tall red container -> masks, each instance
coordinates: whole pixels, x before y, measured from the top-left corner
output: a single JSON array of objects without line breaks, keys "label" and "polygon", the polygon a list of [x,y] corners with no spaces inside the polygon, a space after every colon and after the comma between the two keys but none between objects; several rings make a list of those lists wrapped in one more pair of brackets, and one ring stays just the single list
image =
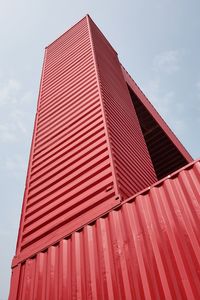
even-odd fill
[{"label": "tall red container", "polygon": [[155,173],[129,93],[121,71],[121,67],[116,53],[88,16],[87,16],[53,43],[46,48],[41,83],[31,154],[18,241],[17,254],[14,261],[18,262],[69,233],[80,226],[115,206],[122,200],[156,181]]},{"label": "tall red container", "polygon": [[[134,195],[170,173],[185,165],[192,160],[186,151],[154,109],[148,106],[148,102],[127,73],[121,66],[116,52],[90,18],[88,15],[46,48],[36,117],[22,210],[16,253],[12,264],[13,272],[11,284],[10,300],[19,299],[98,299],[103,298],[116,299],[117,291],[124,289],[119,293],[123,299],[138,292],[131,274],[134,262],[122,258],[124,246],[130,253],[133,244],[121,242],[122,235],[128,238],[129,230],[134,230],[135,221],[130,223],[130,229],[125,225],[117,225],[117,221],[125,222],[125,216],[111,219],[99,227],[93,226],[99,217],[115,209],[121,209],[121,204]],[[113,273],[130,262],[130,267],[117,280]],[[138,267],[142,269],[145,251],[141,251],[141,258],[138,257]],[[103,274],[107,274],[108,286],[104,291]],[[110,241],[106,241],[104,234],[110,231],[113,236]],[[67,241],[74,231],[77,238]],[[98,255],[103,264],[98,266],[96,260]],[[130,283],[123,286],[122,281],[131,279]],[[140,279],[139,286],[145,282],[145,277]],[[82,234],[84,226],[91,229]],[[120,257],[115,262],[115,250]],[[151,279],[149,289],[153,289]],[[144,291],[141,298],[148,294]],[[98,284],[98,275],[102,282]],[[142,218],[140,211],[137,218]],[[90,272],[94,274],[93,281]],[[147,243],[145,247],[152,247]],[[67,262],[70,256],[71,262]],[[83,254],[79,255],[83,249]]]}]

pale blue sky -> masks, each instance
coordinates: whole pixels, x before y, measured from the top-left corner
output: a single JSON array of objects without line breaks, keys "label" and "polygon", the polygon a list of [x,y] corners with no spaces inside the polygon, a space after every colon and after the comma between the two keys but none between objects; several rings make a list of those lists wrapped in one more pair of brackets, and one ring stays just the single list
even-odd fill
[{"label": "pale blue sky", "polygon": [[169,0],[91,1],[66,1],[37,0],[33,1],[17,0],[0,0],[0,133],[0,199],[1,203],[0,222],[0,300],[6,300],[9,286],[10,268],[11,259],[14,253],[25,180],[28,159],[38,92],[44,48],[72,25],[88,13],[100,28],[116,50],[121,61],[173,130],[194,158],[200,157],[199,143],[200,109],[200,0]]}]

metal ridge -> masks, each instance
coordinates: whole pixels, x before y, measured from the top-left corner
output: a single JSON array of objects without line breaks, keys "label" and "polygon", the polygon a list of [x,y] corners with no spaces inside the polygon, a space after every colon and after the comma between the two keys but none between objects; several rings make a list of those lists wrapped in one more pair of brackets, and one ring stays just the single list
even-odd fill
[{"label": "metal ridge", "polygon": [[174,178],[178,176],[179,173],[183,171],[191,168],[195,164],[200,162],[200,158],[193,161],[185,166],[174,172],[169,175],[137,193],[113,207],[105,212],[87,222],[65,236],[56,240],[52,243],[49,244],[44,247],[39,249],[39,250],[34,252],[31,256],[26,257],[20,260],[15,256],[13,259],[12,264],[12,268],[16,267],[17,265],[24,262],[29,258],[33,258],[39,253],[44,251],[50,247],[51,246],[58,244],[60,241],[69,237],[74,233],[79,231],[86,226],[91,224],[100,218],[101,218],[107,215],[111,212],[115,210],[117,210],[125,204],[129,202],[134,202],[135,198],[141,195],[146,194],[154,187],[162,185],[163,182],[170,178]]}]

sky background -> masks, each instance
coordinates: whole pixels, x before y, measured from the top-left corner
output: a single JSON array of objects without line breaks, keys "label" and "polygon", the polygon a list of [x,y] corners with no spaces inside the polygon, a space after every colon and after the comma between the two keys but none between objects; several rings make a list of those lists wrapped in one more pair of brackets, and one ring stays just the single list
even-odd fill
[{"label": "sky background", "polygon": [[99,27],[116,50],[122,63],[190,153],[195,159],[200,156],[199,142],[200,112],[200,0],[161,0],[99,1],[37,0],[33,1],[17,0],[0,0],[0,199],[1,203],[0,218],[0,300],[6,300],[9,288],[10,268],[11,260],[14,254],[22,201],[36,106],[44,51],[44,47],[50,43],[80,19],[88,13]]}]

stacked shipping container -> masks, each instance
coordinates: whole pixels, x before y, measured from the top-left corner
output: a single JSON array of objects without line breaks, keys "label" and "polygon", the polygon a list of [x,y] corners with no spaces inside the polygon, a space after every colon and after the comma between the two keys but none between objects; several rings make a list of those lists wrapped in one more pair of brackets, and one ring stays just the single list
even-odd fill
[{"label": "stacked shipping container", "polygon": [[[187,266],[188,259],[194,264],[198,262],[197,250],[199,246],[197,235],[198,216],[197,212],[199,176],[199,162],[174,175],[176,179],[167,179],[154,185],[152,189],[144,191],[135,198],[134,195],[166,175],[193,160],[153,108],[149,108],[146,100],[125,70],[121,68],[117,54],[90,18],[86,16],[62,36],[46,48],[36,117],[24,198],[16,254],[12,262],[13,271],[11,284],[10,299],[140,299],[171,299],[175,296],[194,297],[200,293],[197,284],[199,279],[196,268]],[[185,234],[184,226],[175,226],[177,218],[173,211],[179,211],[181,206],[187,215],[192,235],[187,247],[178,242],[175,231]],[[164,149],[170,149],[168,164],[162,155],[159,145]],[[184,270],[185,282],[181,282],[180,270]],[[172,271],[172,267],[176,268],[176,275]],[[185,258],[186,253],[190,258]]]},{"label": "stacked shipping container", "polygon": [[[53,43],[46,48],[41,84],[29,170],[27,180],[23,211],[18,242],[16,262],[28,257],[34,252],[64,236],[83,224],[119,203],[122,198],[128,198],[133,194],[156,181],[156,176],[134,108],[123,77],[117,55],[88,16],[86,17]],[[121,130],[117,136],[116,130]]]}]

